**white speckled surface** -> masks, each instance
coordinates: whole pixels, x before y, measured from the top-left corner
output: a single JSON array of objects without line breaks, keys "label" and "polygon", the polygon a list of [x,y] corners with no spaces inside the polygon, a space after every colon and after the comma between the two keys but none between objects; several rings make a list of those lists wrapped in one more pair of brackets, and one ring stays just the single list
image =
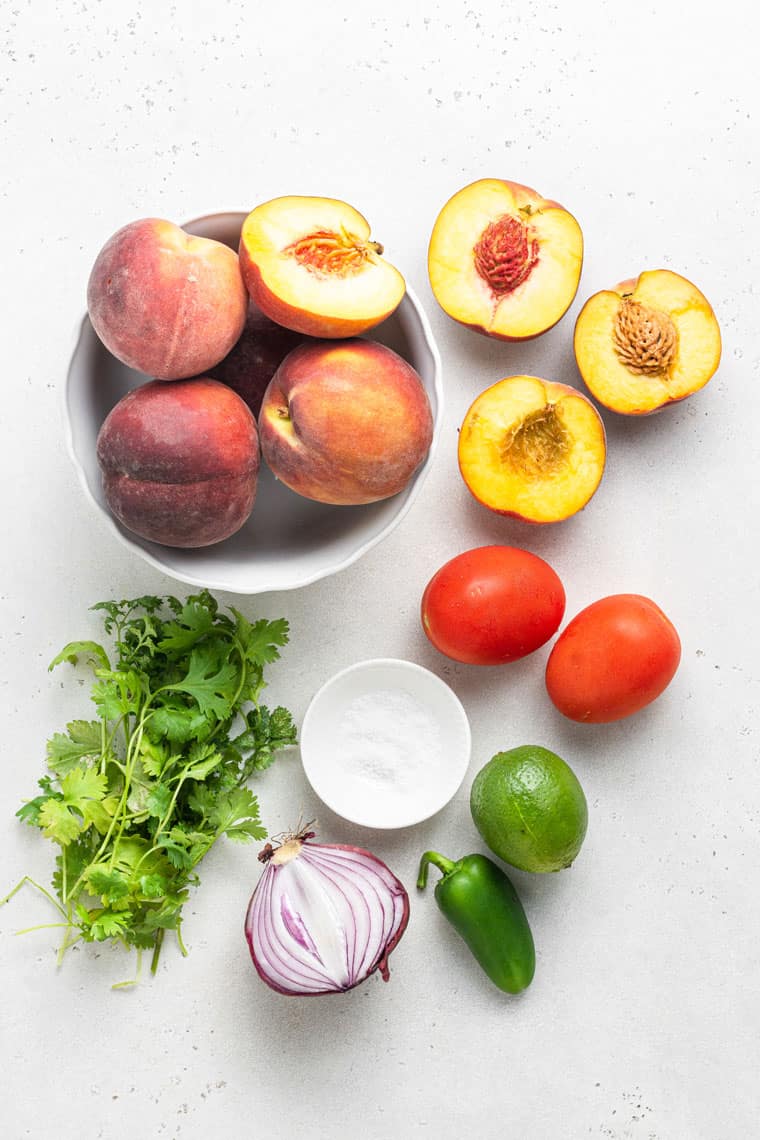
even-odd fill
[{"label": "white speckled surface", "polygon": [[[473,772],[497,750],[532,741],[557,749],[573,766],[588,792],[591,829],[575,867],[550,879],[514,874],[534,930],[539,962],[534,985],[518,1000],[504,999],[483,977],[429,898],[413,894],[417,856],[429,846],[454,856],[481,849],[468,813],[466,780],[455,801],[432,821],[400,834],[365,833],[319,811],[325,839],[364,842],[390,863],[412,891],[412,917],[386,985],[376,978],[344,998],[298,1002],[265,990],[248,963],[241,922],[258,869],[254,850],[228,844],[212,856],[186,916],[187,961],[169,947],[157,978],[128,993],[108,989],[131,968],[113,952],[76,951],[57,974],[54,930],[13,938],[15,929],[49,920],[45,901],[24,893],[0,912],[2,1135],[10,1140],[192,1140],[239,1135],[337,1140],[476,1136],[496,1140],[744,1140],[757,1134],[758,947],[757,532],[758,311],[757,11],[750,3],[530,5],[428,3],[420,17],[406,4],[135,4],[114,0],[0,2],[0,310],[3,315],[3,565],[0,589],[0,690],[4,712],[0,880],[9,887],[26,871],[47,882],[51,852],[12,815],[41,772],[46,736],[86,710],[86,690],[45,665],[65,641],[97,631],[87,606],[98,599],[177,588],[122,548],[83,499],[62,441],[60,391],[90,265],[106,236],[141,214],[181,219],[290,192],[341,196],[361,209],[428,309],[443,357],[448,413],[435,466],[401,528],[346,572],[296,592],[246,600],[246,612],[289,617],[293,644],[271,676],[271,700],[287,702],[299,718],[325,677],[364,656],[408,656],[447,678],[466,706],[473,726]],[[475,394],[502,375],[521,370],[579,385],[570,340],[579,303],[596,289],[658,264],[683,272],[711,298],[725,333],[723,366],[700,396],[640,423],[607,416],[610,462],[600,491],[581,516],[551,529],[527,530],[489,515],[471,500],[455,469],[456,427]],[[683,666],[666,696],[635,719],[598,730],[573,726],[554,713],[541,688],[546,650],[508,669],[483,672],[448,664],[428,647],[417,621],[418,599],[431,572],[455,552],[490,540],[523,544],[550,560],[566,583],[569,615],[603,593],[650,593],[683,634]],[[456,189],[482,175],[532,184],[576,213],[587,237],[579,299],[557,329],[523,347],[490,342],[453,324],[434,307],[424,271],[427,239],[437,210]],[[258,791],[272,832],[316,808],[294,755],[265,774]]]}]

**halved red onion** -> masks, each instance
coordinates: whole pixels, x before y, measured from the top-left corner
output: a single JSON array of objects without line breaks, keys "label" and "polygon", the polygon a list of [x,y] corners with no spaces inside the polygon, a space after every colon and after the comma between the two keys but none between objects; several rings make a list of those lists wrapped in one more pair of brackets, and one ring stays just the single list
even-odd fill
[{"label": "halved red onion", "polygon": [[313,995],[340,992],[353,988],[379,969],[384,981],[389,979],[387,959],[405,930],[409,916],[409,898],[404,886],[382,861],[365,849],[347,845],[327,845],[311,842],[314,832],[305,831],[286,840],[279,848],[266,847],[259,857],[266,865],[247,909],[245,931],[254,965],[261,978],[276,991],[289,995]]}]

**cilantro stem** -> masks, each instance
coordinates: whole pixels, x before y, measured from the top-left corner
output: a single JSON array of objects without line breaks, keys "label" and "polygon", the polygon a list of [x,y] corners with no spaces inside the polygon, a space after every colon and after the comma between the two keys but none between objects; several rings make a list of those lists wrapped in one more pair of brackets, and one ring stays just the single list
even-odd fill
[{"label": "cilantro stem", "polygon": [[111,989],[116,990],[134,986],[139,983],[142,966],[142,947],[137,947],[137,964],[135,977],[121,982],[112,984]]},{"label": "cilantro stem", "polygon": [[[129,749],[126,759],[124,774],[124,785],[118,807],[112,819],[105,839],[95,860],[104,852],[118,818],[119,822],[118,831],[113,842],[110,860],[110,867],[114,865],[118,849],[118,845],[129,817],[127,806],[134,767],[142,739],[146,719],[145,714],[149,700],[143,708],[137,727],[131,736]],[[133,746],[136,737],[137,745]]]},{"label": "cilantro stem", "polygon": [[[24,804],[17,815],[58,845],[57,868],[50,890],[26,876],[0,903],[8,902],[26,883],[36,889],[56,908],[49,921],[18,932],[61,928],[58,964],[75,943],[109,942],[137,950],[137,976],[112,988],[132,987],[139,979],[143,952],[151,951],[150,974],[157,973],[167,930],[174,930],[182,957],[188,955],[181,928],[183,905],[199,880],[196,868],[222,834],[234,839],[261,835],[256,797],[240,787],[252,773],[260,750],[263,768],[286,742],[268,730],[268,709],[246,716],[245,705],[257,707],[266,665],[279,658],[279,648],[289,640],[286,620],[250,622],[230,606],[231,617],[218,612],[218,602],[205,590],[182,601],[172,596],[98,602],[92,609],[101,611],[110,649],[90,640],[69,643],[51,665],[85,656],[95,669],[92,696],[98,717],[74,721],[47,743],[48,773],[38,782],[41,792]],[[240,740],[230,738],[238,716],[248,725]],[[94,895],[100,896],[100,906],[90,906]]]},{"label": "cilantro stem", "polygon": [[187,777],[184,773],[180,775],[168,807],[159,822],[154,831],[153,837],[154,842],[161,833],[171,817],[175,806],[178,795]]},{"label": "cilantro stem", "polygon": [[241,667],[241,678],[231,704],[233,709],[238,707],[238,703],[247,677],[246,660],[245,650],[237,637],[232,637],[233,646],[240,657]]},{"label": "cilantro stem", "polygon": [[124,784],[118,806],[111,820],[107,831],[95,855],[81,873],[72,887],[63,898],[64,903],[69,903],[84,881],[90,866],[99,861],[107,849],[118,820],[120,825],[118,834],[114,842],[109,865],[113,866],[117,852],[117,846],[128,817],[126,809],[132,774],[136,757],[136,750],[131,746],[135,737],[139,732],[138,747],[141,739],[145,721],[145,711],[150,700],[144,706],[140,719],[138,729],[130,734],[125,720],[125,731],[128,735],[129,742],[124,770]]},{"label": "cilantro stem", "polygon": [[157,932],[151,962],[150,971],[152,975],[156,975],[160,955],[165,932],[164,928],[160,927]]},{"label": "cilantro stem", "polygon": [[[68,897],[67,881],[68,883],[68,869],[66,852],[63,850],[61,860],[61,898],[66,901]],[[70,907],[68,907],[68,916],[70,920]]]},{"label": "cilantro stem", "polygon": [[15,931],[14,935],[22,935],[39,930],[59,928],[76,929],[70,922],[63,922],[59,923],[47,923],[39,924]]},{"label": "cilantro stem", "polygon": [[4,897],[0,901],[0,906],[10,901],[23,886],[28,884],[37,890],[47,898],[64,918],[69,917],[65,909],[51,893],[29,876],[24,876],[14,888]]}]

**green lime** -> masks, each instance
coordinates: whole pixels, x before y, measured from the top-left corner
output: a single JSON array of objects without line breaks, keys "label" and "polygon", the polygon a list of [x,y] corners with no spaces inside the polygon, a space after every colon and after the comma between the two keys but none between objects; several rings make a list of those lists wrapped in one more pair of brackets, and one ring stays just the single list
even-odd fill
[{"label": "green lime", "polygon": [[537,745],[525,745],[495,755],[478,773],[471,788],[470,807],[475,825],[489,848],[504,861],[522,870],[533,872],[551,872],[570,866],[580,850],[587,828],[587,803],[581,786],[571,768],[555,753]]}]

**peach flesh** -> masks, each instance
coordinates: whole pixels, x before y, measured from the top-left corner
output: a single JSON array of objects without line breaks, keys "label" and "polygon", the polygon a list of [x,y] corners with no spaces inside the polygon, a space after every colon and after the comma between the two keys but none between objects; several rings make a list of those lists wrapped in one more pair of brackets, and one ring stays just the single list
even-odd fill
[{"label": "peach flesh", "polygon": [[288,196],[267,201],[254,209],[243,222],[239,250],[241,270],[250,296],[266,315],[279,324],[306,335],[331,339],[355,336],[379,324],[397,308],[406,290],[403,276],[382,256],[383,246],[370,239],[370,226],[365,218],[345,202],[328,198]]},{"label": "peach flesh", "polygon": [[481,393],[468,410],[460,431],[458,450],[460,470],[468,489],[480,503],[497,513],[536,523],[557,522],[569,517],[585,506],[597,489],[604,470],[606,446],[603,424],[591,401],[571,387],[529,376],[506,377]]},{"label": "peach flesh", "polygon": [[473,330],[498,339],[519,342],[539,335],[554,326],[569,308],[577,290],[583,258],[583,237],[576,219],[559,204],[518,183],[495,179],[482,179],[458,191],[442,208],[434,225],[428,253],[428,268],[431,287],[438,303],[449,316]]},{"label": "peach flesh", "polygon": [[247,311],[247,296],[236,253],[218,241],[189,235],[171,222],[150,218],[133,222],[116,232],[100,251],[91,272],[87,290],[88,311],[94,329],[110,352],[128,366],[156,378],[170,380],[191,377],[204,372],[226,356],[242,333]]},{"label": "peach flesh", "polygon": [[254,417],[242,399],[219,381],[202,378],[167,383],[153,380],[128,393],[110,412],[98,434],[97,453],[108,507],[124,526],[145,538],[169,546],[192,548],[214,544],[236,532],[248,519],[254,504],[259,463],[258,436]]},{"label": "peach flesh", "polygon": [[589,391],[601,404],[622,415],[647,415],[679,402],[703,388],[718,368],[721,355],[721,333],[715,314],[705,296],[690,281],[669,269],[643,271],[637,278],[623,281],[612,289],[599,291],[586,301],[577,319],[574,336],[574,351],[579,370]]},{"label": "peach flesh", "polygon": [[371,260],[371,254],[383,255],[383,246],[376,242],[363,242],[354,235],[342,234],[327,230],[321,230],[301,237],[285,248],[284,252],[294,257],[297,262],[305,267],[328,277],[332,275],[344,277],[359,273],[367,262]]},{"label": "peach flesh", "polygon": [[361,339],[304,345],[294,350],[281,364],[266,393],[259,418],[263,457],[277,477],[297,493],[318,501],[340,505],[352,505],[378,501],[402,491],[425,458],[432,440],[433,423],[429,401],[419,376],[407,362],[387,347]]}]

